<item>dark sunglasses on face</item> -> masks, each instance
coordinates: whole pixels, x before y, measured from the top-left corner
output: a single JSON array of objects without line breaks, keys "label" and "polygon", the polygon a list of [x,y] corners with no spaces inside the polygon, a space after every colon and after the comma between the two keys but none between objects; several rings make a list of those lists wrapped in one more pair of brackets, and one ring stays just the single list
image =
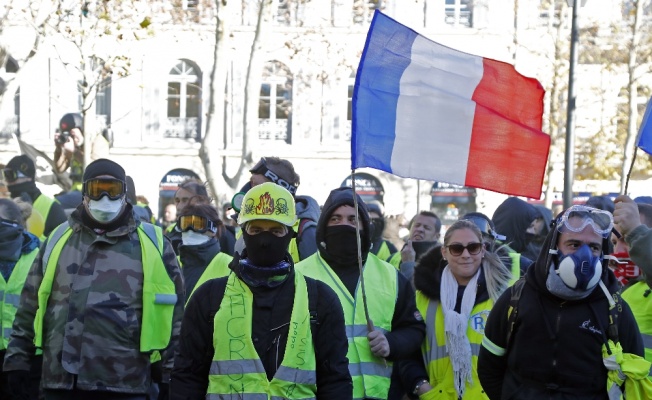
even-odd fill
[{"label": "dark sunglasses on face", "polygon": [[209,231],[215,233],[217,230],[217,228],[213,222],[206,218],[201,216],[193,215],[188,215],[184,216],[180,216],[177,221],[175,228],[177,231],[184,232],[190,230],[192,230],[198,233],[203,233]]},{"label": "dark sunglasses on face", "polygon": [[4,181],[7,182],[13,182],[18,179],[18,172],[15,170],[8,168],[6,168],[2,170],[2,176]]},{"label": "dark sunglasses on face", "polygon": [[483,243],[473,242],[475,243],[470,243],[465,246],[459,243],[453,244],[446,246],[448,249],[451,255],[456,256],[461,256],[465,249],[469,252],[470,255],[476,255],[480,253],[483,247]]},{"label": "dark sunglasses on face", "polygon": [[105,178],[96,178],[94,179],[90,179],[84,182],[83,187],[83,193],[91,199],[94,200],[98,200],[105,195],[112,200],[117,200],[125,194],[126,183],[117,179]]}]

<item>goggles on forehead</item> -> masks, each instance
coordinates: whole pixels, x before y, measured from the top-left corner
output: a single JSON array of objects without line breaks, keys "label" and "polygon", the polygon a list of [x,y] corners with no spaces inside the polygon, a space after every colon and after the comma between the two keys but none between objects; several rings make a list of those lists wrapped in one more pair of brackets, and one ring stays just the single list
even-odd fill
[{"label": "goggles on forehead", "polygon": [[289,182],[282,178],[268,167],[264,156],[259,161],[250,171],[253,174],[260,174],[271,180],[274,183],[284,188],[294,195],[295,195],[299,183],[293,183]]},{"label": "goggles on forehead", "polygon": [[574,205],[567,209],[558,221],[557,229],[561,232],[562,226],[568,230],[574,232],[582,232],[587,226],[591,226],[594,231],[605,238],[612,232],[613,226],[613,217],[610,212],[582,205]]},{"label": "goggles on forehead", "polygon": [[7,226],[15,228],[22,228],[22,226],[16,222],[14,221],[2,218],[0,218],[0,225],[5,226]]},{"label": "goggles on forehead", "polygon": [[117,179],[107,178],[94,178],[88,180],[83,183],[83,193],[91,199],[94,200],[98,200],[105,195],[112,200],[116,200],[123,196],[126,192],[126,187],[125,182]]},{"label": "goggles on forehead", "polygon": [[215,224],[210,220],[204,217],[195,215],[186,215],[178,217],[177,222],[175,228],[177,231],[184,232],[190,230],[192,230],[198,233],[203,233],[209,231],[213,233],[217,233],[217,228]]}]

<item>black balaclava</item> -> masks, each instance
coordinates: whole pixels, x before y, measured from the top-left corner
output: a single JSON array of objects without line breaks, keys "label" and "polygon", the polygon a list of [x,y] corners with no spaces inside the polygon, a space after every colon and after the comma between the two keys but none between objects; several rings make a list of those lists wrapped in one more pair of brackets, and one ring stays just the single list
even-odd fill
[{"label": "black balaclava", "polygon": [[[330,264],[343,265],[358,265],[357,250],[356,228],[349,226],[327,226],[329,220],[334,211],[341,206],[346,205],[354,207],[353,190],[349,186],[332,190],[324,204],[317,226],[316,236],[317,246],[321,256]],[[356,193],[361,228],[360,232],[362,260],[365,262],[371,247],[371,227],[370,220],[366,205]]]},{"label": "black balaclava", "polygon": [[15,226],[0,224],[0,260],[7,261],[16,261],[20,258],[23,241],[23,234],[24,228],[16,223]]},{"label": "black balaclava", "polygon": [[250,235],[246,232],[246,228],[241,230],[247,251],[247,258],[250,264],[259,267],[269,267],[278,263],[284,260],[287,253],[287,249],[291,240],[294,236],[294,232],[292,228],[288,226],[288,233],[284,236],[278,237],[270,232],[264,232],[254,235]]},{"label": "black balaclava", "polygon": [[526,231],[532,222],[541,215],[534,205],[528,203],[516,197],[509,197],[497,208],[493,215],[492,220],[495,226],[496,231],[502,235],[506,236],[505,243],[509,245],[515,251],[520,253],[525,252],[528,242]]}]

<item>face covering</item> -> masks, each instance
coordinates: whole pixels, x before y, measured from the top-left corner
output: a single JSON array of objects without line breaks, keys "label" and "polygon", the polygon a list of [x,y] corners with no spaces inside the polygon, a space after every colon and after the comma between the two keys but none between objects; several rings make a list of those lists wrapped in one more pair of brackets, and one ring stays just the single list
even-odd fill
[{"label": "face covering", "polygon": [[632,280],[638,278],[641,274],[640,268],[631,260],[628,252],[622,252],[618,253],[614,253],[604,258],[609,258],[609,268],[613,271],[615,276],[623,286],[628,284]]},{"label": "face covering", "polygon": [[23,228],[19,226],[15,227],[12,226],[0,225],[0,260],[9,261],[16,261],[20,258],[23,241]]},{"label": "face covering", "polygon": [[594,256],[588,245],[584,244],[573,253],[568,255],[561,255],[558,262],[557,273],[566,286],[571,289],[583,291],[593,289],[598,283],[602,274],[602,265],[599,256]]},{"label": "face covering", "polygon": [[324,241],[327,253],[332,260],[326,260],[341,264],[352,264],[357,263],[357,255],[358,253],[356,227],[345,225],[327,226],[326,228]]},{"label": "face covering", "polygon": [[209,236],[189,230],[189,231],[182,232],[182,241],[183,245],[192,246],[200,245],[205,243],[210,240]]},{"label": "face covering", "polygon": [[385,224],[384,219],[382,218],[375,218],[371,220],[373,225],[373,231],[372,229],[373,234],[371,238],[372,243],[374,243],[381,239],[384,230]]},{"label": "face covering", "polygon": [[12,198],[20,197],[22,193],[28,193],[33,192],[36,188],[35,181],[27,181],[23,182],[17,184],[7,185],[9,191]]},{"label": "face covering", "polygon": [[291,268],[291,265],[288,261],[284,260],[269,266],[261,267],[251,264],[249,256],[248,257],[239,261],[239,266],[238,275],[251,287],[266,287],[271,288],[276,287],[283,283],[286,280]]},{"label": "face covering", "polygon": [[91,215],[95,220],[101,223],[106,223],[110,222],[116,218],[122,210],[124,203],[124,198],[116,200],[110,200],[108,196],[104,196],[99,200],[90,200],[88,204],[88,208]]},{"label": "face covering", "polygon": [[243,238],[247,252],[247,259],[250,264],[260,267],[268,267],[276,264],[284,260],[287,253],[288,246],[295,233],[290,227],[287,234],[281,237],[276,236],[270,232],[264,232],[254,235],[249,235],[244,229],[242,230]]}]

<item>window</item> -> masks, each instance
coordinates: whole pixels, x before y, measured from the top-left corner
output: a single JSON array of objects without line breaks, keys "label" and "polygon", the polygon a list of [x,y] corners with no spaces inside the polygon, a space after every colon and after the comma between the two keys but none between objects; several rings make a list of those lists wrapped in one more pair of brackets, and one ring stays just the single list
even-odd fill
[{"label": "window", "polygon": [[369,23],[373,17],[374,11],[377,9],[381,11],[385,9],[383,0],[353,0],[353,25],[365,25]]},{"label": "window", "polygon": [[111,85],[112,81],[110,76],[101,82],[96,93],[95,106],[96,115],[101,129],[110,125],[111,123]]},{"label": "window", "polygon": [[175,66],[171,69],[168,76],[167,91],[167,124],[164,135],[166,137],[170,137],[193,138],[199,141],[200,126],[201,98],[201,87],[200,72],[197,66],[193,63],[187,60],[179,60]]},{"label": "window", "polygon": [[459,26],[472,27],[473,5],[472,0],[445,0],[445,23],[454,26]]},{"label": "window", "polygon": [[302,26],[305,19],[305,0],[279,0],[278,5],[276,21],[278,25],[285,26]]},{"label": "window", "polygon": [[291,123],[292,101],[292,90],[293,78],[288,67],[282,63],[277,61],[266,62],[266,64],[264,68],[260,92],[259,107],[259,138],[265,140],[282,140],[289,144],[291,143]]}]

